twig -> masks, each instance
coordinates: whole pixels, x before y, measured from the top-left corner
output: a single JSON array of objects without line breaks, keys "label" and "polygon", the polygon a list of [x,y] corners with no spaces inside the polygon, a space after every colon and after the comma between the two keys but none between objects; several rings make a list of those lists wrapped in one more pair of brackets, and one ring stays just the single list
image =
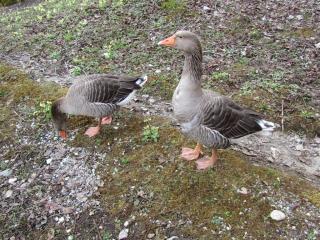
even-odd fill
[{"label": "twig", "polygon": [[102,236],[101,236],[99,228],[98,229],[95,219],[94,221],[94,225],[97,231],[98,237],[99,240],[102,240]]},{"label": "twig", "polygon": [[281,129],[283,133],[284,130],[284,100],[282,99],[281,114]]}]

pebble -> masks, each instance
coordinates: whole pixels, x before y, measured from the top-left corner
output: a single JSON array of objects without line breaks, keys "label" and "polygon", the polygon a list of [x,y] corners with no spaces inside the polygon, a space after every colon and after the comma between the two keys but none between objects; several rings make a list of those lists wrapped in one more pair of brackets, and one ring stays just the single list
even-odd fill
[{"label": "pebble", "polygon": [[7,192],[6,190],[5,197],[6,198],[10,198],[12,196],[13,192],[12,190],[8,190]]},{"label": "pebble", "polygon": [[0,176],[7,177],[11,175],[12,174],[12,170],[11,169],[7,169],[5,170],[4,170],[0,172]]},{"label": "pebble", "polygon": [[129,229],[126,228],[122,230],[121,231],[119,234],[118,240],[119,238],[119,240],[126,239],[128,237]]},{"label": "pebble", "polygon": [[50,158],[46,160],[46,163],[49,165],[52,161],[52,159]]},{"label": "pebble", "polygon": [[176,236],[171,236],[173,237],[170,237],[166,240],[171,240],[180,239]]},{"label": "pebble", "polygon": [[241,188],[237,190],[237,193],[244,194],[242,195],[247,195],[249,193],[247,188],[243,187],[241,187]]},{"label": "pebble", "polygon": [[203,6],[203,10],[206,11],[210,11],[212,9],[207,6]]},{"label": "pebble", "polygon": [[125,221],[124,223],[124,227],[128,227],[129,225],[129,221]]},{"label": "pebble", "polygon": [[11,178],[8,180],[9,184],[14,184],[17,180],[17,178],[15,177],[13,178]]},{"label": "pebble", "polygon": [[161,71],[162,70],[158,69],[154,72],[158,74],[159,73],[161,73]]},{"label": "pebble", "polygon": [[320,47],[320,42],[316,44],[315,43],[315,47],[319,49]]},{"label": "pebble", "polygon": [[273,220],[277,221],[281,221],[285,219],[286,217],[286,215],[281,211],[277,210],[273,210],[270,214],[270,216]]},{"label": "pebble", "polygon": [[154,233],[150,233],[146,236],[150,239],[151,239],[156,235]]},{"label": "pebble", "polygon": [[296,150],[301,151],[304,149],[302,144],[298,144],[297,146],[296,144]]}]

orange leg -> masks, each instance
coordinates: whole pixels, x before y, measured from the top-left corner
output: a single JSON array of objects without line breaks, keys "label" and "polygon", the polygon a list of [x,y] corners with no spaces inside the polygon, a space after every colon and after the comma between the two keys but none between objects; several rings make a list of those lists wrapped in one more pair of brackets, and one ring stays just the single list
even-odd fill
[{"label": "orange leg", "polygon": [[214,149],[212,151],[212,156],[210,157],[204,157],[196,161],[197,165],[197,169],[199,170],[203,170],[213,167],[216,162],[218,158],[217,154],[217,150],[215,149]]},{"label": "orange leg", "polygon": [[195,160],[199,158],[200,154],[202,154],[201,146],[198,142],[197,145],[195,148],[196,149],[186,148],[184,147],[182,148],[181,157],[186,160]]},{"label": "orange leg", "polygon": [[95,127],[90,127],[86,130],[85,135],[90,136],[88,137],[92,137],[98,134],[99,134],[101,127],[102,118],[99,118],[99,121],[97,126]]},{"label": "orange leg", "polygon": [[101,119],[101,124],[104,125],[111,124],[112,120],[112,116],[107,116],[102,118]]}]

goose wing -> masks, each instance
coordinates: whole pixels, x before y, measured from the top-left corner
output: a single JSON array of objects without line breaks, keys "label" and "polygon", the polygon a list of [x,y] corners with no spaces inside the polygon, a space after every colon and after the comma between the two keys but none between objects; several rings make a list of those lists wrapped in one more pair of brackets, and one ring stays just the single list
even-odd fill
[{"label": "goose wing", "polygon": [[225,137],[228,138],[238,138],[262,130],[261,126],[257,122],[262,119],[259,114],[249,109],[244,108],[231,101],[229,98],[223,96],[213,95],[207,94],[201,109],[202,119],[202,124],[206,127],[213,130],[217,131]]},{"label": "goose wing", "polygon": [[121,102],[129,96],[133,91],[141,88],[141,82],[145,80],[144,78],[131,77],[123,76],[117,76],[105,74],[99,74],[95,75],[90,75],[79,78],[76,79],[74,83],[69,90],[67,96],[69,100],[74,106],[74,112],[84,115],[91,116],[99,117],[111,114],[115,110],[119,107],[117,104]]}]

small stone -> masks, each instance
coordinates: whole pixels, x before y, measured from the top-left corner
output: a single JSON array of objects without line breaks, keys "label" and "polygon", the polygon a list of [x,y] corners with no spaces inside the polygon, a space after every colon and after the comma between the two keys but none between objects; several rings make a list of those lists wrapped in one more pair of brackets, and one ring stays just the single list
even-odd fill
[{"label": "small stone", "polygon": [[160,71],[162,70],[158,69],[154,72],[158,74],[162,72]]},{"label": "small stone", "polygon": [[272,147],[270,148],[272,155],[272,157],[275,159],[279,157],[280,151],[276,148]]},{"label": "small stone", "polygon": [[156,102],[156,100],[152,98],[150,98],[149,101],[150,104],[152,104]]},{"label": "small stone", "polygon": [[203,10],[206,11],[210,11],[212,9],[207,6],[203,6]]},{"label": "small stone", "polygon": [[121,231],[119,234],[119,235],[118,239],[120,240],[125,239],[127,239],[129,231],[130,230],[126,228],[122,230]]},{"label": "small stone", "polygon": [[5,197],[6,198],[10,198],[12,196],[13,192],[12,190],[8,190],[7,192],[6,190]]},{"label": "small stone", "polygon": [[9,184],[14,184],[17,180],[17,178],[15,177],[13,178],[11,178],[8,180]]},{"label": "small stone", "polygon": [[248,193],[248,189],[244,187],[241,187],[241,188],[237,190],[237,193],[244,194],[242,195],[247,195]]},{"label": "small stone", "polygon": [[65,217],[61,217],[57,219],[59,220],[56,222],[60,223],[63,223],[65,219],[63,218]]},{"label": "small stone", "polygon": [[302,20],[303,18],[303,16],[302,15],[298,15],[295,17],[299,20]]},{"label": "small stone", "polygon": [[315,43],[315,47],[319,49],[320,47],[320,42],[316,44]]},{"label": "small stone", "polygon": [[154,233],[150,233],[147,235],[148,239],[152,239],[155,235]]},{"label": "small stone", "polygon": [[302,144],[298,144],[297,146],[296,144],[296,150],[301,151],[304,149]]},{"label": "small stone", "polygon": [[46,163],[49,165],[52,161],[52,159],[50,158],[46,160]]},{"label": "small stone", "polygon": [[128,227],[130,223],[129,221],[125,221],[124,223],[124,227]]},{"label": "small stone", "polygon": [[180,239],[176,236],[171,236],[173,237],[170,237],[166,240],[171,240]]},{"label": "small stone", "polygon": [[286,217],[286,215],[281,211],[277,210],[273,210],[270,214],[270,216],[273,220],[277,221],[281,221],[285,219]]},{"label": "small stone", "polygon": [[0,176],[7,177],[11,175],[12,174],[12,170],[11,169],[7,169],[5,170],[4,170],[0,172]]}]

